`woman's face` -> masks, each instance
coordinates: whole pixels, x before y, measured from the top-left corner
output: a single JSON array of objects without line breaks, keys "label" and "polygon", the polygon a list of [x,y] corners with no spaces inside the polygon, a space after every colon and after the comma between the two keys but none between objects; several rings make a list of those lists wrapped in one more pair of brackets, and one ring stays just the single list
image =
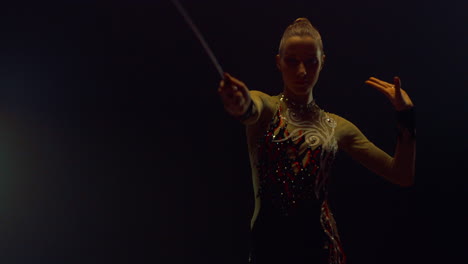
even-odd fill
[{"label": "woman's face", "polygon": [[304,37],[294,36],[287,39],[284,45],[282,53],[276,56],[277,67],[282,74],[283,81],[285,85],[285,90],[289,93],[299,96],[311,94],[312,90],[318,79],[321,68],[322,68],[325,56],[322,52],[317,42],[311,37]]}]

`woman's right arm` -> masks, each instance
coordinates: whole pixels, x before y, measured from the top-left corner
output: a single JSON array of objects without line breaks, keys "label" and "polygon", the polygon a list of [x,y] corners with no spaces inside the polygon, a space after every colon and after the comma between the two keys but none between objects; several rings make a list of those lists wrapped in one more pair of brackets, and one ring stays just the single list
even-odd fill
[{"label": "woman's right arm", "polygon": [[250,91],[244,83],[225,72],[224,78],[220,83],[218,90],[225,109],[228,113],[246,125],[250,125],[256,123],[260,118],[264,105],[264,93],[257,91]]}]

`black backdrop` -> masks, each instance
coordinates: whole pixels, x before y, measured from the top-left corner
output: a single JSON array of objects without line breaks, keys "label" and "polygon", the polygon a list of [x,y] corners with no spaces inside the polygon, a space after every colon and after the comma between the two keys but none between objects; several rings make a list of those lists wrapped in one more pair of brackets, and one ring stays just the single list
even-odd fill
[{"label": "black backdrop", "polygon": [[[0,263],[246,263],[249,224],[253,206],[253,195],[243,127],[225,113],[216,93],[219,76],[193,34],[170,1],[70,1],[66,4],[48,1],[22,2],[1,6],[0,151]],[[415,187],[402,188],[389,184],[340,153],[335,164],[331,186],[331,199],[349,263],[447,263],[461,259],[466,218],[463,213],[466,170],[466,105],[466,21],[463,16],[467,6],[460,1],[223,1],[182,1],[226,71],[241,79],[251,88],[273,94],[281,91],[281,80],[273,62],[282,31],[294,18],[305,16],[321,31],[327,56],[326,64],[315,90],[315,97],[323,108],[351,120],[377,145],[392,155],[395,142],[395,121],[391,106],[385,97],[363,83],[371,75],[388,81],[397,74],[417,107],[418,135],[417,177]]]}]

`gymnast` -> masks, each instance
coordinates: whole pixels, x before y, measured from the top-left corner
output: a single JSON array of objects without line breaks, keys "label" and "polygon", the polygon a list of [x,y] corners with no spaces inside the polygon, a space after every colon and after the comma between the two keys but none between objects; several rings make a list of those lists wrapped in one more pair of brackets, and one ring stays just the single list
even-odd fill
[{"label": "gymnast", "polygon": [[411,186],[414,181],[416,152],[414,106],[408,94],[402,89],[399,77],[395,77],[391,83],[372,77],[364,82],[386,95],[396,111],[398,133],[394,156],[392,157],[370,142],[354,124],[338,115],[324,111],[314,100],[313,89],[318,79],[326,58],[321,37],[316,28],[305,18],[299,18],[286,28],[279,44],[279,50],[276,56],[276,65],[282,76],[284,88],[279,95],[271,95],[255,90],[249,90],[245,83],[225,72],[219,85],[218,92],[226,111],[245,125],[253,182],[255,206],[250,226],[252,239],[249,263],[263,264],[282,263],[294,264],[303,263],[342,264],[346,262],[346,258],[335,221],[328,202],[328,188],[330,168],[338,150],[343,150],[355,160],[392,183],[402,186]]}]

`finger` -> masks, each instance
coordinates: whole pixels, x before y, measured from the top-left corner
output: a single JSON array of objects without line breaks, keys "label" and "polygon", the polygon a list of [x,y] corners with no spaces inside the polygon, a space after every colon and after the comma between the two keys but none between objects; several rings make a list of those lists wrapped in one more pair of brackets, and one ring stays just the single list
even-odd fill
[{"label": "finger", "polygon": [[226,85],[228,85],[232,84],[232,76],[229,74],[225,72],[224,75],[224,80]]},{"label": "finger", "polygon": [[239,91],[243,97],[243,99],[244,97],[247,101],[249,97],[250,99],[250,94],[248,88],[244,86],[239,86]]},{"label": "finger", "polygon": [[237,87],[232,85],[228,86],[225,86],[222,90],[221,88],[220,93],[224,95],[229,98],[231,98],[235,96],[235,94],[239,92]]},{"label": "finger", "polygon": [[221,97],[223,101],[225,101],[232,100],[232,99],[234,96],[235,91],[233,90],[231,86],[228,86],[224,84],[218,88],[218,93]]},{"label": "finger", "polygon": [[242,94],[242,93],[238,91],[238,92],[235,93],[233,98],[233,102],[235,106],[240,106],[245,102],[245,98]]},{"label": "finger", "polygon": [[239,89],[235,86],[232,82],[230,78],[225,75],[225,79],[220,81],[220,85],[218,91],[225,94],[231,94]]},{"label": "finger", "polygon": [[233,83],[233,79],[234,79],[230,74],[226,73],[224,73],[224,89],[230,90],[231,92],[239,90],[238,89],[238,87]]},{"label": "finger", "polygon": [[231,76],[230,74],[226,73],[225,72],[225,76],[226,80],[230,83],[230,85],[234,91],[240,91],[244,97],[245,99],[250,98],[250,95],[249,90],[245,84],[241,81]]},{"label": "finger", "polygon": [[235,106],[239,104],[239,102],[241,102],[245,101],[245,99],[243,95],[240,91],[236,90],[235,90],[231,87],[227,87],[229,88],[224,88],[219,90],[219,95],[221,96],[222,100],[226,105]]},{"label": "finger", "polygon": [[385,88],[387,87],[381,84],[371,80],[367,80],[366,82],[365,80],[365,83],[373,87],[382,92],[385,92],[387,88]]},{"label": "finger", "polygon": [[225,84],[227,83],[223,80],[222,82],[221,80],[218,90],[219,96],[220,94],[222,98],[225,99],[229,97],[232,97],[232,93],[234,92],[230,86]]},{"label": "finger", "polygon": [[246,89],[246,85],[244,83],[237,79],[231,76],[230,74],[226,73],[225,76],[226,76],[229,83],[235,86],[240,87],[245,87]]},{"label": "finger", "polygon": [[384,86],[387,85],[392,85],[389,83],[374,77],[370,77],[369,80]]},{"label": "finger", "polygon": [[388,89],[388,88],[379,84],[374,83],[369,81],[366,81],[366,84],[368,84],[375,88],[377,90],[384,95],[389,99],[391,100],[391,94]]},{"label": "finger", "polygon": [[221,92],[223,90],[224,86],[224,80],[221,80],[218,87],[218,92]]},{"label": "finger", "polygon": [[394,79],[394,86],[396,91],[399,92],[401,88],[401,81],[399,77],[397,76],[395,76]]},{"label": "finger", "polygon": [[218,93],[224,103],[226,103],[230,100],[229,98],[233,96],[229,96],[227,92],[224,90],[220,89],[219,91],[218,89]]},{"label": "finger", "polygon": [[231,93],[238,90],[239,89],[228,80],[221,80],[218,88],[218,92],[229,93]]},{"label": "finger", "polygon": [[240,91],[245,98],[250,98],[250,95],[249,90],[245,84],[241,81],[235,78],[228,74],[229,75],[227,75],[230,81],[233,85],[235,87],[236,87],[235,89]]}]

